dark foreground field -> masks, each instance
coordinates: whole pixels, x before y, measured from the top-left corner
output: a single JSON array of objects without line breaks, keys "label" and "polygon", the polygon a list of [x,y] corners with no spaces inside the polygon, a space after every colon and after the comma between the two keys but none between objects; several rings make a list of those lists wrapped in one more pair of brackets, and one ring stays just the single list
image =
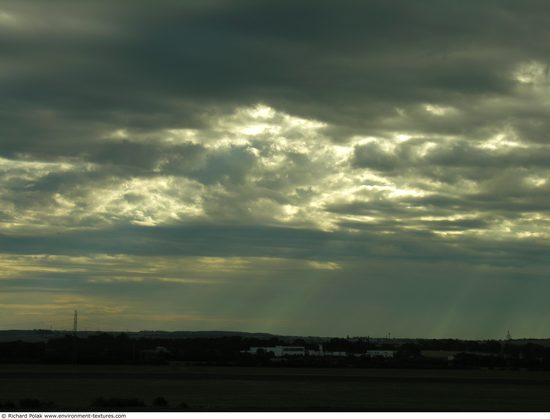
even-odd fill
[{"label": "dark foreground field", "polygon": [[[524,371],[466,370],[319,369],[289,368],[202,367],[178,365],[156,366],[88,366],[0,365],[0,405],[12,402],[16,405],[15,410],[26,410],[17,407],[18,400],[30,398],[53,403],[53,410],[98,410],[91,405],[96,398],[139,399],[145,403],[145,409],[160,410],[180,410],[182,402],[188,405],[189,410],[314,410],[468,411],[550,411],[550,372]],[[151,407],[155,397],[163,397],[168,404],[164,407]],[[119,407],[105,410],[132,410],[132,408]]]}]

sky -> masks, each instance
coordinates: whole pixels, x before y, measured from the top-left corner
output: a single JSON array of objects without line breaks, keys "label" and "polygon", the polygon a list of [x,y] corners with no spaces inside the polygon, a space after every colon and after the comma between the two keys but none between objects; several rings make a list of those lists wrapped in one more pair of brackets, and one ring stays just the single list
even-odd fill
[{"label": "sky", "polygon": [[81,330],[234,330],[297,335],[489,338],[550,336],[550,117],[550,3],[546,1],[349,0],[58,1],[0,0],[0,329],[71,329],[74,309],[78,311]]}]

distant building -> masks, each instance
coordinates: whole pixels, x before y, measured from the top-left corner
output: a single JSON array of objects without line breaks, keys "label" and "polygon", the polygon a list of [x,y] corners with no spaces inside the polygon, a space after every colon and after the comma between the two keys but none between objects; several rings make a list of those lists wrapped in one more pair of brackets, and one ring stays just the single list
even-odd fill
[{"label": "distant building", "polygon": [[347,352],[341,351],[325,351],[323,355],[322,356],[342,357],[343,357],[347,356]]},{"label": "distant building", "polygon": [[307,350],[302,346],[285,346],[263,347],[252,347],[246,351],[241,351],[245,353],[256,354],[262,351],[265,353],[272,353],[275,357],[294,356],[306,356],[304,355],[319,357],[343,357],[347,356],[347,353],[343,351],[325,351],[320,343],[318,350]]},{"label": "distant building", "polygon": [[329,356],[346,356],[347,354],[346,352],[340,351],[325,351],[322,344],[319,344],[318,350],[310,350],[308,351],[308,355],[313,356],[318,356],[322,357]]},{"label": "distant building", "polygon": [[307,353],[310,356],[317,356],[321,357],[325,356],[325,354],[322,343],[321,345],[320,343],[317,350],[308,350]]},{"label": "distant building", "polygon": [[395,353],[395,351],[391,350],[367,350],[365,354],[366,356],[371,357],[392,358],[394,357]]},{"label": "distant building", "polygon": [[266,353],[273,353],[274,357],[295,356],[304,356],[306,352],[305,347],[301,346],[277,346],[273,347],[252,347],[247,351],[242,351],[251,354],[257,354],[262,351]]}]

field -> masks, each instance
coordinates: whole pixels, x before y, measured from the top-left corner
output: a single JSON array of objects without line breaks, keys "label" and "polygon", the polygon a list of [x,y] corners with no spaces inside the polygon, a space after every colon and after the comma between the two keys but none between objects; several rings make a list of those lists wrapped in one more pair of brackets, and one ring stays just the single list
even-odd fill
[{"label": "field", "polygon": [[[190,410],[240,410],[315,411],[334,410],[417,411],[550,411],[550,372],[531,371],[463,370],[338,369],[211,367],[176,365],[154,366],[108,366],[0,365],[0,403],[30,398],[53,402],[58,410],[89,410],[93,399],[100,398],[139,398],[149,407],[153,399],[160,396],[166,399],[168,406],[157,410],[178,410],[181,403],[186,403]],[[122,408],[113,410],[132,410]]]}]

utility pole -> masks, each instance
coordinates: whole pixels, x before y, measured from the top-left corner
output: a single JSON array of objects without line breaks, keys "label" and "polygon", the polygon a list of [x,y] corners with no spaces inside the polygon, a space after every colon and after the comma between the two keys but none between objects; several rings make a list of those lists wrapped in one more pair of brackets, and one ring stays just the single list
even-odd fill
[{"label": "utility pole", "polygon": [[76,309],[74,312],[73,329],[73,334],[76,338],[77,335],[78,327],[78,313]]},{"label": "utility pole", "polygon": [[78,324],[78,315],[77,310],[74,311],[73,326],[73,349],[72,358],[73,364],[77,364],[77,355],[78,349],[77,350],[78,341],[77,343],[78,337],[77,338]]}]

